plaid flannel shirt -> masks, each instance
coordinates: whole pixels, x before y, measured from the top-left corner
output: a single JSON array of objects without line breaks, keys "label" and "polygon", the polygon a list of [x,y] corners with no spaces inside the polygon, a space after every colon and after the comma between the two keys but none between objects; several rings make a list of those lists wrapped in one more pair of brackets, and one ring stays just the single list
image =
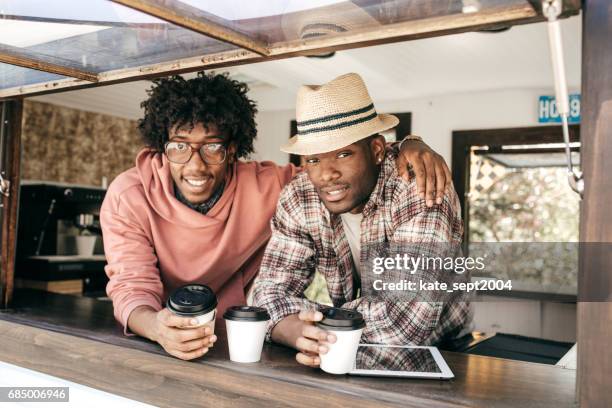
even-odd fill
[{"label": "plaid flannel shirt", "polygon": [[[304,298],[304,291],[312,281],[316,270],[324,276],[332,302],[337,307],[354,308],[363,314],[366,323],[361,342],[384,344],[407,344],[426,345],[439,343],[443,338],[457,334],[471,319],[469,302],[395,302],[366,297],[355,299],[353,292],[353,260],[340,216],[329,213],[304,171],[282,190],[276,212],[271,222],[272,232],[253,291],[254,304],[266,308],[272,318],[268,325],[267,341],[274,326],[282,319],[303,309],[319,309],[319,305]],[[363,250],[369,245],[383,243],[450,243],[459,245],[462,238],[463,225],[460,216],[460,205],[455,191],[448,188],[442,204],[429,208],[419,196],[414,176],[408,184],[396,174],[394,152],[388,152],[382,166],[377,183],[363,211],[361,226],[361,259],[367,257]]]}]

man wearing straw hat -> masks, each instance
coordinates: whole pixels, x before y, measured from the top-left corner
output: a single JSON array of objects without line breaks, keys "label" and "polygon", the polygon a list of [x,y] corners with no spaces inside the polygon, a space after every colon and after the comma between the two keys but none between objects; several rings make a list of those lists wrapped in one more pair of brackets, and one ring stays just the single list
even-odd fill
[{"label": "man wearing straw hat", "polygon": [[334,336],[312,324],[323,317],[317,306],[305,299],[303,294],[317,271],[324,276],[332,303],[336,307],[355,309],[362,313],[366,322],[361,342],[384,344],[436,344],[447,337],[457,335],[469,320],[469,304],[465,302],[395,302],[367,296],[359,298],[356,289],[363,274],[366,247],[374,243],[393,244],[446,243],[459,246],[462,235],[462,224],[458,197],[452,188],[447,189],[441,204],[430,208],[419,195],[414,181],[406,182],[397,175],[394,153],[386,150],[384,138],[379,134],[398,125],[397,117],[377,113],[361,77],[356,74],[345,74],[322,86],[303,86],[298,92],[296,109],[298,133],[280,150],[302,156],[302,163],[306,171],[295,178],[283,189],[272,223],[272,236],[267,247],[253,293],[255,304],[266,308],[272,317],[268,327],[268,338],[301,351],[297,356],[299,363],[315,366],[320,362],[319,354],[328,351],[324,342],[335,342]]}]

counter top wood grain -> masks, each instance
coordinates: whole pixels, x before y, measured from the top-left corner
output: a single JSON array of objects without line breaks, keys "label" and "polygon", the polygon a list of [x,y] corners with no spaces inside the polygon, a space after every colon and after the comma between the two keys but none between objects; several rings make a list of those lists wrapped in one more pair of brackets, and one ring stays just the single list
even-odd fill
[{"label": "counter top wood grain", "polygon": [[0,360],[32,369],[155,405],[173,407],[210,406],[285,406],[342,407],[391,406],[414,407],[575,407],[575,371],[547,365],[448,352],[442,352],[456,378],[448,381],[337,376],[297,365],[294,350],[271,344],[265,344],[260,363],[242,364],[229,362],[224,326],[217,329],[219,340],[207,355],[197,360],[186,362],[169,356],[156,344],[137,337],[125,337],[112,315],[112,305],[108,302],[85,298],[28,291],[16,292],[14,309],[0,311]]}]

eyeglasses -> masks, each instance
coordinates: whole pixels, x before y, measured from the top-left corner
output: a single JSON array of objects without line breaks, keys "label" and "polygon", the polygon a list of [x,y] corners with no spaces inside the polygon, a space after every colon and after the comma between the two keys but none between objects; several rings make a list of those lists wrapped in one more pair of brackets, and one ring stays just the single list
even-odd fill
[{"label": "eyeglasses", "polygon": [[189,143],[185,142],[169,141],[164,145],[164,151],[169,161],[176,164],[185,164],[190,160],[194,152],[198,152],[201,158],[206,164],[213,165],[217,165],[222,163],[226,160],[227,151],[226,146],[221,143]]}]

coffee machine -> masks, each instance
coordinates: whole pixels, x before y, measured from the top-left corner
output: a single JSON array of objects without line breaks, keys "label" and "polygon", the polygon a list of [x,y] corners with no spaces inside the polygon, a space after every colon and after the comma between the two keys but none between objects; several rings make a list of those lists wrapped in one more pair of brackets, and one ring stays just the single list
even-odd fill
[{"label": "coffee machine", "polygon": [[84,293],[103,292],[107,281],[104,271],[105,261],[103,250],[99,220],[100,209],[106,190],[102,188],[47,182],[22,181],[20,189],[17,252],[15,274],[16,282],[26,287],[35,287],[52,291],[49,287],[63,288],[64,293]]}]

